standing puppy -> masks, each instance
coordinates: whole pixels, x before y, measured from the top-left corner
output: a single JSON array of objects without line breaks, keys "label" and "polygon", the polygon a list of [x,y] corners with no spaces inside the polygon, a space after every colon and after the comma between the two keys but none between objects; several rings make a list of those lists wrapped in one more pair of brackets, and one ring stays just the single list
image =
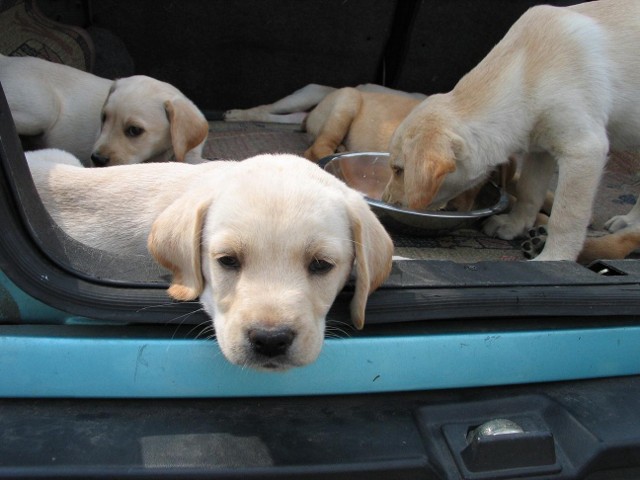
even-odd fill
[{"label": "standing puppy", "polygon": [[526,12],[481,63],[460,80],[450,93],[430,96],[417,107],[398,128],[391,142],[390,165],[394,173],[383,196],[386,201],[421,209],[433,204],[441,204],[483,180],[494,167],[515,153],[527,153],[517,188],[517,202],[510,213],[493,217],[483,226],[486,233],[508,240],[520,235],[533,225],[557,163],[559,175],[553,208],[548,225],[549,234],[544,250],[535,260],[575,260],[583,244],[595,194],[610,148],[638,147],[640,140],[640,4],[637,0],[601,0],[563,8],[539,5]]},{"label": "standing puppy", "polygon": [[9,57],[0,55],[0,82],[8,101],[18,134],[27,139],[29,149],[56,148],[67,151],[78,157],[85,166],[103,166],[173,159],[183,161],[199,158],[208,130],[208,124],[201,112],[177,89],[171,85],[145,76],[130,77],[113,82],[71,67],[31,57]]}]

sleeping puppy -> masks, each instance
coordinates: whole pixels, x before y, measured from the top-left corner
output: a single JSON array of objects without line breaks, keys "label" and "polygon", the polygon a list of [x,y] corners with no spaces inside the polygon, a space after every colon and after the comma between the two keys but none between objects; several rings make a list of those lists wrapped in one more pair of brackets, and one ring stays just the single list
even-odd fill
[{"label": "sleeping puppy", "polygon": [[[224,120],[229,122],[240,121],[255,121],[264,122],[298,124],[302,126],[310,111],[320,104],[327,97],[339,89],[332,87],[315,84],[310,84],[273,103],[247,109],[233,109],[224,113]],[[426,96],[418,93],[409,93],[374,84],[362,84],[351,89],[361,92],[390,94],[423,100]]]},{"label": "sleeping puppy", "polygon": [[609,148],[637,147],[640,142],[640,36],[640,2],[633,0],[601,0],[564,8],[537,6],[525,13],[479,65],[461,79],[451,92],[430,97],[417,106],[396,131],[391,142],[390,166],[394,173],[384,193],[384,200],[420,209],[444,202],[485,179],[489,171],[514,153],[527,152],[518,184],[517,202],[510,213],[493,217],[484,225],[485,233],[507,239],[517,237],[531,227],[542,203],[557,162],[559,177],[545,248],[535,260],[576,260],[584,242],[593,202]]},{"label": "sleeping puppy", "polygon": [[349,151],[375,151],[384,152],[388,151],[390,138],[399,124],[421,100],[409,94],[362,91],[355,88],[346,87],[330,93],[306,116],[305,128],[314,142],[303,155],[310,160],[317,161],[340,150]]},{"label": "sleeping puppy", "polygon": [[357,328],[363,328],[367,296],[382,283],[390,271],[393,246],[389,237],[360,194],[305,159],[292,155],[262,155],[240,162],[222,161],[193,165],[178,163],[141,164],[103,169],[86,169],[64,164],[66,153],[54,150],[44,150],[26,154],[34,181],[44,204],[56,223],[71,236],[92,247],[121,253],[148,254],[147,247],[153,257],[174,274],[168,294],[176,300],[200,300],[206,312],[212,317],[219,346],[231,363],[261,369],[282,370],[311,363],[317,358],[323,342],[326,314],[355,265],[356,283],[351,308],[352,321]]},{"label": "sleeping puppy", "polygon": [[80,159],[85,166],[103,166],[167,160],[188,161],[199,158],[208,130],[208,124],[201,112],[176,88],[166,83],[144,76],[129,77],[115,82],[66,66],[31,57],[9,57],[0,55],[0,82],[7,98],[17,131],[26,141],[30,149],[53,147],[68,151]]}]

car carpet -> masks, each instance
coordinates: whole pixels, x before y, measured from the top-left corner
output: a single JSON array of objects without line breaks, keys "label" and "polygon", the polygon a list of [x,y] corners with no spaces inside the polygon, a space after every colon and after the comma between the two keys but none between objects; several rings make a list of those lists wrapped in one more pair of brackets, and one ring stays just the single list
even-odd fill
[{"label": "car carpet", "polygon": [[[298,125],[289,125],[254,122],[233,122],[211,121],[209,136],[202,155],[208,159],[224,159],[239,160],[263,153],[287,153],[302,154],[310,144],[306,134]],[[522,239],[507,241],[486,236],[478,229],[465,229],[453,232],[449,235],[434,237],[422,237],[403,235],[391,232],[395,246],[395,254],[402,257],[414,259],[450,260],[462,263],[470,263],[489,260],[510,261],[526,260],[521,250]],[[640,154],[624,152],[612,154],[603,177],[594,206],[593,220],[588,235],[593,236],[604,235],[603,224],[611,216],[627,213],[635,202],[636,192],[640,191]]]}]

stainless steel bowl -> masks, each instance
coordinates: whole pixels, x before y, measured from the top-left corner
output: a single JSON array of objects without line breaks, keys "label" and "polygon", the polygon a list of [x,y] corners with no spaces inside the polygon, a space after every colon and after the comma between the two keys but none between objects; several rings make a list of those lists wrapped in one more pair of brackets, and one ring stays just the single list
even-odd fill
[{"label": "stainless steel bowl", "polygon": [[504,211],[508,206],[509,201],[505,192],[500,190],[494,183],[488,182],[479,195],[476,209],[469,211],[417,211],[388,204],[381,200],[382,194],[391,175],[391,171],[388,165],[388,153],[376,152],[356,152],[333,155],[322,159],[318,162],[321,167],[364,195],[367,202],[383,224],[389,229],[397,232],[423,236],[436,236],[450,233],[457,229],[471,227],[481,220]]}]

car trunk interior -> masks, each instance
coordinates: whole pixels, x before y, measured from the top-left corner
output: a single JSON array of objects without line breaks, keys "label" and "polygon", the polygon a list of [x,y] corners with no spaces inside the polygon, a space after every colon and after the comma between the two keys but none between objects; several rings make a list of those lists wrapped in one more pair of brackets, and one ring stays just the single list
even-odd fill
[{"label": "car trunk interior", "polygon": [[[640,252],[618,260],[601,259],[590,264],[526,261],[520,239],[508,241],[483,235],[478,225],[435,237],[391,231],[396,255],[389,279],[368,299],[365,328],[357,331],[350,323],[349,307],[355,284],[350,280],[329,311],[322,353],[313,364],[279,373],[258,371],[229,363],[213,339],[210,320],[198,302],[174,302],[165,294],[171,275],[151,259],[107,253],[80,244],[55,225],[38,197],[3,93],[0,88],[0,477],[9,478],[433,479],[546,478],[639,478],[640,315]],[[224,111],[271,103],[311,83],[339,87],[370,83],[427,95],[448,91],[483,58],[527,8],[540,3],[568,6],[575,0],[299,0],[0,0],[0,54],[37,56],[65,63],[109,79],[145,74],[176,85],[205,113],[210,127],[203,158],[239,161],[261,153],[303,153],[311,143],[302,125],[223,121]],[[633,207],[640,184],[640,154],[613,151],[599,188],[588,236],[605,236],[604,221]],[[507,419],[525,428],[520,432],[480,439],[482,426]]]},{"label": "car trunk interior", "polygon": [[[285,0],[275,3],[252,0],[238,2],[189,0],[178,3],[142,1],[76,2],[23,0],[0,5],[0,19],[13,33],[0,39],[0,51],[17,55],[32,54],[50,56],[59,51],[59,62],[67,58],[108,79],[143,73],[174,84],[195,102],[209,119],[210,131],[202,156],[209,160],[225,159],[240,160],[261,153],[303,153],[311,143],[302,126],[252,122],[224,123],[222,113],[229,108],[246,108],[272,102],[310,83],[341,87],[370,82],[406,91],[430,94],[449,91],[461,76],[476,65],[527,7],[540,2],[500,0],[445,2],[432,0],[397,2]],[[615,286],[635,283],[636,269],[634,260],[588,266],[527,264],[519,239],[507,241],[483,235],[478,225],[442,236],[419,236],[391,231],[397,258],[427,261],[418,262],[396,261],[393,275],[370,304],[382,297],[381,305],[398,305],[396,289],[418,289],[430,299],[426,310],[418,299],[413,305],[419,318],[486,317],[487,310],[467,308],[489,292],[506,300],[493,313],[499,316],[579,312],[560,300],[568,291],[590,304],[595,301],[589,285]],[[168,273],[149,263],[113,258],[78,245],[35,213],[43,211],[24,177],[28,170],[9,162],[17,180],[15,188],[36,243],[56,262],[80,277],[111,285],[156,290],[165,288]],[[613,215],[626,213],[635,201],[640,155],[627,152],[612,153],[595,202],[589,236],[604,235],[603,223]],[[538,293],[530,294],[532,286],[549,289],[556,301],[539,300],[528,312],[519,302],[523,293],[531,301]],[[471,304],[449,301],[463,290]],[[384,321],[398,316],[389,307]],[[38,24],[38,35],[33,36],[31,24]],[[51,233],[63,240],[53,243]],[[433,305],[446,305],[442,312]],[[198,322],[199,315],[186,321]],[[571,1],[555,1],[558,6]],[[609,299],[601,306],[608,309]]]}]

